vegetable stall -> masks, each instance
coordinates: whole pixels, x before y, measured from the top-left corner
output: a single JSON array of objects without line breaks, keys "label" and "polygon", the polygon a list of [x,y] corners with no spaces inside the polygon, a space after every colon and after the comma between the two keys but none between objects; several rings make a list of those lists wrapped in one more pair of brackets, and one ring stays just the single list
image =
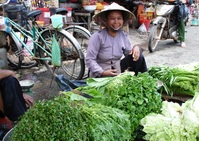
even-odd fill
[{"label": "vegetable stall", "polygon": [[[199,98],[198,94],[199,86],[199,62],[191,66],[177,66],[173,68],[166,66],[158,66],[149,68],[148,72],[140,73],[136,76],[131,72],[125,72],[115,77],[97,78],[87,78],[86,82],[86,86],[75,88],[78,92],[89,94],[92,98],[87,98],[77,94],[73,91],[61,92],[59,96],[51,100],[43,101],[39,101],[22,116],[20,121],[15,128],[10,138],[15,141],[37,140],[52,141],[58,140],[77,141],[127,141],[148,140],[152,141],[159,140],[172,141],[180,139],[179,141],[197,141],[199,134],[199,130],[198,126],[199,120],[197,105],[199,105]],[[182,104],[166,101],[162,98],[162,92],[171,97],[178,93],[183,97],[183,95],[189,95],[191,98]],[[160,87],[157,82],[162,81],[163,85]],[[190,122],[194,124],[189,124]]]}]

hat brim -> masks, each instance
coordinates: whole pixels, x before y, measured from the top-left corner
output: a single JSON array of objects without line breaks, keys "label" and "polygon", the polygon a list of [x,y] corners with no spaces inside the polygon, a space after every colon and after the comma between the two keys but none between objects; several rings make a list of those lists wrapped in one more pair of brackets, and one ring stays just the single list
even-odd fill
[{"label": "hat brim", "polygon": [[125,25],[128,21],[132,20],[130,21],[135,21],[136,19],[135,15],[133,13],[122,6],[121,6],[116,3],[112,3],[112,4],[107,7],[107,8],[102,10],[102,11],[98,13],[93,16],[93,20],[94,20],[96,24],[100,25],[105,26],[104,23],[106,23],[106,18],[108,10],[109,11],[121,11],[123,14],[124,23]]}]

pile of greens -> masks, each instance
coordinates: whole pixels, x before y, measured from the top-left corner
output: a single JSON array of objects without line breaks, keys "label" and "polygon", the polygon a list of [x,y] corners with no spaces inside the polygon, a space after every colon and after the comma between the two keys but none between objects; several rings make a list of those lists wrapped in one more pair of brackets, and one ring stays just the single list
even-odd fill
[{"label": "pile of greens", "polygon": [[141,120],[140,124],[144,127],[143,130],[146,134],[144,138],[145,140],[154,141],[160,141],[158,140],[165,141],[198,141],[199,139],[199,93],[196,93],[192,100],[187,101],[180,106],[178,103],[169,102],[165,101],[163,103],[162,110],[161,114],[151,113],[145,117]]},{"label": "pile of greens", "polygon": [[131,134],[129,116],[119,109],[113,108],[99,104],[90,103],[86,101],[79,96],[77,101],[73,101],[69,100],[69,97],[65,95],[61,95],[55,99],[37,103],[23,115],[19,123],[14,129],[14,131],[11,137],[11,140],[16,141],[78,141],[115,141],[128,140],[131,138]]},{"label": "pile of greens", "polygon": [[158,113],[162,106],[161,94],[158,92],[157,79],[155,79],[147,73],[139,73],[136,77],[129,72],[125,72],[115,77],[97,78],[87,78],[87,86],[78,87],[77,89],[92,96],[94,98],[86,98],[76,94],[72,91],[67,92],[63,92],[61,96],[55,98],[44,102],[38,102],[22,116],[21,120],[15,128],[12,136],[12,140],[17,141],[27,141],[25,140],[33,141],[37,140],[52,141],[58,140],[77,141],[117,141],[134,140],[137,136],[138,131],[140,131],[139,124],[141,119],[151,112]]},{"label": "pile of greens", "polygon": [[162,104],[161,94],[158,93],[157,83],[157,79],[155,79],[147,73],[139,73],[138,76],[134,76],[129,72],[125,72],[115,77],[97,78],[88,78],[87,81],[87,86],[81,87],[77,89],[88,94],[92,95],[94,98],[88,100],[93,102],[95,103],[99,103],[108,106],[114,107],[124,111],[128,114],[130,115],[132,137],[131,139],[133,140],[136,138],[138,130],[139,130],[139,124],[140,120],[148,114],[152,112],[159,112],[160,108],[161,108]]},{"label": "pile of greens", "polygon": [[166,66],[156,66],[149,68],[149,70],[148,71],[150,75],[162,81],[163,83],[162,91],[166,92],[167,94],[172,96],[174,93],[179,94],[184,94],[194,96],[195,92],[199,91],[199,71],[197,71],[197,69],[188,70],[183,68],[184,67],[173,67],[173,68]]}]

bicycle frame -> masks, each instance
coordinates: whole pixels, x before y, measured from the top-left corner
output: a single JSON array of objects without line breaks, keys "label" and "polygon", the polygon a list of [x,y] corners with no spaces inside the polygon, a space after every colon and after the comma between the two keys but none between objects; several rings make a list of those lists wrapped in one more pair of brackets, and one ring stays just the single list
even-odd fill
[{"label": "bicycle frame", "polygon": [[[40,10],[34,10],[32,11],[27,11],[23,17],[22,25],[18,23],[10,17],[0,17],[0,30],[4,32],[2,37],[5,38],[6,42],[5,47],[8,51],[8,61],[10,62],[10,66],[16,69],[28,69],[34,66],[39,65],[45,65],[52,75],[56,76],[60,74],[65,73],[69,79],[82,79],[85,70],[85,66],[84,55],[78,42],[72,34],[61,28],[55,28],[51,26],[42,28],[39,27],[36,21],[37,16],[38,16],[43,12]],[[20,12],[26,9],[20,7],[20,8],[16,10],[12,7],[5,10],[12,13],[13,11]],[[25,28],[21,27],[25,24],[25,26],[30,25],[31,28]],[[5,6],[5,1],[3,5],[0,2],[0,6]],[[26,43],[31,42],[31,47]],[[17,35],[19,31],[20,35]],[[1,19],[6,19],[2,21]]]},{"label": "bicycle frame", "polygon": [[[36,58],[34,59],[45,60],[49,60],[50,62],[51,58],[41,58],[36,55],[36,51],[37,47],[41,48],[41,49],[51,57],[52,57],[52,54],[43,48],[38,42],[38,38],[41,38],[43,42],[47,45],[48,45],[48,41],[47,43],[42,37],[41,34],[44,30],[40,32],[39,32],[35,26],[36,25],[32,25],[32,27],[31,31],[29,31],[24,28],[23,28],[17,23],[8,18],[6,18],[7,22],[7,23],[11,23],[9,25],[10,29],[10,33],[9,33],[17,45],[18,49],[21,51],[22,51],[24,47],[31,55],[32,56]],[[29,49],[29,48],[25,43],[17,34],[11,26],[12,26],[17,29],[18,33],[19,31],[21,35],[22,34],[23,37],[27,37],[29,40],[33,42],[33,51]]]},{"label": "bicycle frame", "polygon": [[[47,60],[51,61],[51,58],[40,58],[36,53],[36,49],[39,48],[41,49],[51,57],[52,57],[52,54],[49,52],[38,43],[38,39],[40,38],[45,44],[47,46],[50,48],[52,47],[48,45],[52,45],[49,42],[45,41],[41,35],[41,34],[47,30],[49,30],[46,28],[41,31],[38,31],[38,30],[34,24],[32,25],[31,32],[28,30],[24,28],[23,28],[17,23],[6,17],[8,23],[10,23],[9,28],[10,26],[10,32],[7,34],[10,34],[13,39],[17,45],[18,49],[21,51],[23,50],[23,46],[34,58],[34,59],[45,60],[43,61]],[[19,31],[23,36],[28,38],[29,39],[33,42],[33,51],[31,51],[27,45],[24,42],[17,34],[11,26],[11,25]],[[60,29],[59,31],[67,36],[71,36],[70,33],[69,33],[63,29]],[[78,45],[76,45],[78,51],[81,51],[81,47]],[[83,54],[82,56],[81,54],[80,58],[84,58]],[[47,28],[51,29],[53,28],[49,27]]]}]

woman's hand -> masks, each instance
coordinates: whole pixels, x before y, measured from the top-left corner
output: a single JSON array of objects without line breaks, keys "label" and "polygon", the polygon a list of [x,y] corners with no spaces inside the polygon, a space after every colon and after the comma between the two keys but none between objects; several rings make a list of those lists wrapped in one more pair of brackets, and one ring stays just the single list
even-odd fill
[{"label": "woman's hand", "polygon": [[106,77],[109,76],[116,76],[120,73],[116,73],[116,70],[114,69],[109,69],[111,70],[107,70],[102,73],[102,76]]},{"label": "woman's hand", "polygon": [[23,95],[23,96],[27,105],[29,106],[27,107],[30,107],[34,105],[34,101],[32,97],[30,95],[24,94]]},{"label": "woman's hand", "polygon": [[137,61],[139,59],[140,55],[140,49],[137,45],[133,47],[130,53],[133,57],[133,61]]}]

